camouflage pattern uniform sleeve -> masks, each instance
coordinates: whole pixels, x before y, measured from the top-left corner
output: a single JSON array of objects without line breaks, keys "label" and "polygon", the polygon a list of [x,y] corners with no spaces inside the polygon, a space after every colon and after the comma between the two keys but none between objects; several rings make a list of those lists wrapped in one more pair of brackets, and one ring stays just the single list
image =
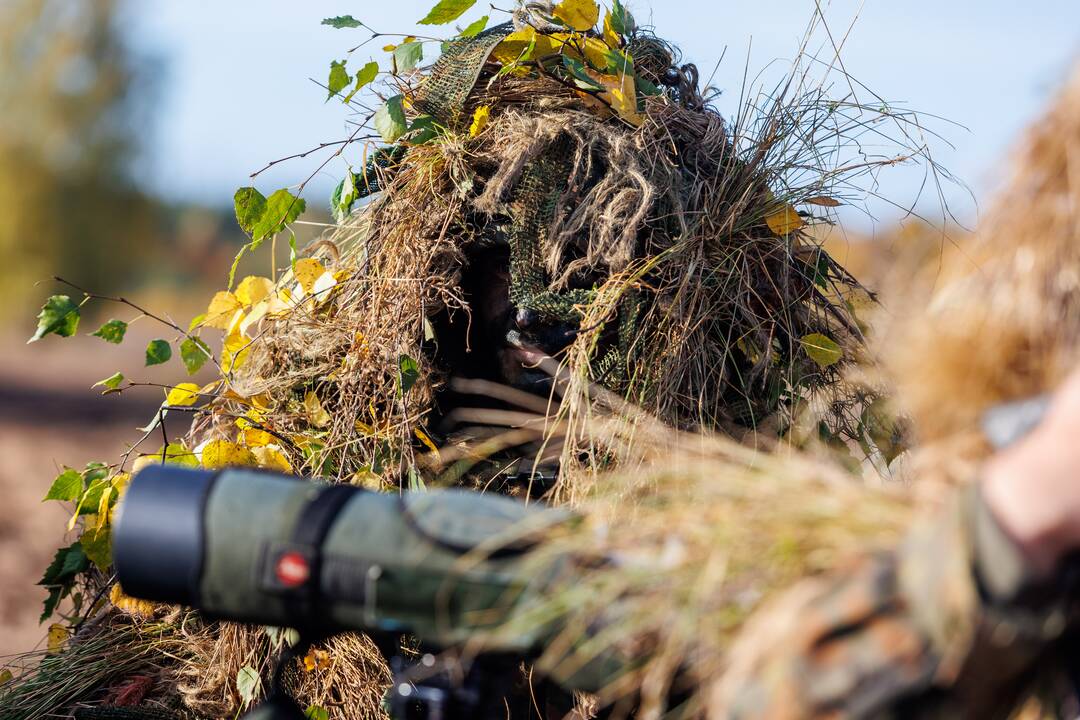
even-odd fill
[{"label": "camouflage pattern uniform sleeve", "polygon": [[979,499],[975,486],[954,497],[941,512],[920,522],[895,551],[868,556],[830,578],[807,581],[790,590],[751,621],[733,647],[729,669],[717,682],[711,694],[711,716],[744,720],[789,720],[808,718],[1008,717],[1028,680],[1028,672],[1066,627],[1064,602],[1046,591],[1034,602],[1022,557]]}]

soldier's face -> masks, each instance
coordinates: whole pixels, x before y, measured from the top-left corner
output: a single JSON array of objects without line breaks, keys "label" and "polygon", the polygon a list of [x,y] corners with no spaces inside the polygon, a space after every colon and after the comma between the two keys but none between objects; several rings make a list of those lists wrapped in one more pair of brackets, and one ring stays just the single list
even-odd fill
[{"label": "soldier's face", "polygon": [[535,314],[515,308],[510,301],[510,279],[505,255],[492,253],[477,260],[477,277],[481,278],[473,289],[472,308],[475,327],[471,337],[481,347],[473,347],[473,352],[489,352],[494,361],[495,380],[514,387],[532,392],[545,394],[551,390],[551,376],[539,368],[539,364],[545,357],[554,356],[561,352],[573,341],[575,328],[566,325],[541,322]]}]

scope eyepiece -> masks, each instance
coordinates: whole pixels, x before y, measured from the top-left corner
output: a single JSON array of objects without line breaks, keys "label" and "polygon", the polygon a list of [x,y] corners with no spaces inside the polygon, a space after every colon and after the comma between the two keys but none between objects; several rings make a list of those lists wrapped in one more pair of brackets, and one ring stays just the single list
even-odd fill
[{"label": "scope eyepiece", "polygon": [[205,549],[204,514],[207,499],[217,473],[190,469],[164,463],[143,469],[129,487],[121,502],[113,532],[113,555],[118,579],[125,592],[133,596],[155,601],[188,605],[198,605],[199,585]]}]

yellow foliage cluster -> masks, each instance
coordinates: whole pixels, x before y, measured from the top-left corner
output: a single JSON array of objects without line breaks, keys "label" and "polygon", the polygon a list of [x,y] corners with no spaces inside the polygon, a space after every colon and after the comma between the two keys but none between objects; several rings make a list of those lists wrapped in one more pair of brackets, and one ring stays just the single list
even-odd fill
[{"label": "yellow foliage cluster", "polygon": [[[585,100],[600,99],[597,109],[613,113],[633,126],[640,126],[645,119],[640,111],[632,56],[623,50],[623,38],[615,29],[614,16],[610,10],[605,15],[602,37],[586,35],[599,22],[599,6],[592,0],[565,0],[554,7],[553,15],[572,32],[544,33],[529,25],[509,34],[494,50],[490,57],[512,71],[525,59],[537,60],[561,56],[571,66],[571,75],[580,87],[579,94]],[[475,117],[471,135],[478,135],[477,121]]]}]

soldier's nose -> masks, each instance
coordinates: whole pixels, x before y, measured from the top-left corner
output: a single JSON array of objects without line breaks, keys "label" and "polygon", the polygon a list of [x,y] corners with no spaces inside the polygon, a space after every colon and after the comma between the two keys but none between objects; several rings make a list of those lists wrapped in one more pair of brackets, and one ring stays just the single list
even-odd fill
[{"label": "soldier's nose", "polygon": [[537,314],[534,310],[526,308],[521,308],[516,311],[515,318],[515,324],[518,329],[524,330],[529,328],[537,322]]}]

